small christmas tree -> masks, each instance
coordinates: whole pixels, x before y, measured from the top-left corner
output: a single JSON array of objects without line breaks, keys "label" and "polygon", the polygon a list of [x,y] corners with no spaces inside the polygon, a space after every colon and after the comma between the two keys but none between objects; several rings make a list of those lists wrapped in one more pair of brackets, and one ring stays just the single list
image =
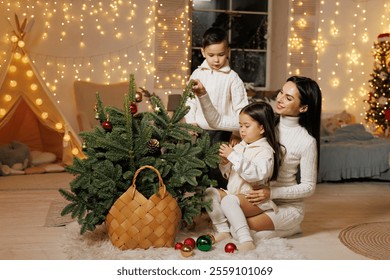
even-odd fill
[{"label": "small christmas tree", "polygon": [[371,75],[372,79],[369,81],[371,90],[368,97],[365,101],[369,104],[369,108],[366,112],[365,120],[378,132],[385,132],[389,126],[390,118],[390,106],[389,102],[390,98],[390,33],[384,33],[379,35],[378,36],[378,41],[374,43],[373,54],[375,60],[374,67],[374,71]]},{"label": "small christmas tree", "polygon": [[[183,221],[187,224],[192,224],[193,217],[201,213],[202,207],[211,207],[202,200],[203,192],[207,187],[216,185],[215,180],[210,180],[207,174],[209,169],[217,167],[219,161],[218,152],[219,144],[211,145],[208,134],[198,127],[181,121],[188,112],[189,107],[185,105],[187,98],[193,98],[192,88],[192,80],[186,87],[178,107],[171,118],[158,97],[152,95],[149,99],[155,111],[149,112],[137,113],[136,90],[134,76],[130,74],[129,93],[124,97],[124,110],[109,106],[104,107],[98,95],[95,109],[96,117],[101,123],[92,131],[79,133],[84,141],[83,148],[87,158],[81,159],[74,158],[73,164],[65,169],[76,176],[70,184],[71,192],[60,188],[60,193],[70,202],[62,211],[62,216],[71,213],[73,218],[77,218],[81,228],[81,233],[94,230],[96,226],[103,223],[112,205],[131,185],[134,174],[141,166],[151,165],[158,169],[168,190],[177,200],[182,212]],[[157,192],[158,184],[157,174],[151,170],[140,172],[137,178],[137,190],[147,197]]]}]

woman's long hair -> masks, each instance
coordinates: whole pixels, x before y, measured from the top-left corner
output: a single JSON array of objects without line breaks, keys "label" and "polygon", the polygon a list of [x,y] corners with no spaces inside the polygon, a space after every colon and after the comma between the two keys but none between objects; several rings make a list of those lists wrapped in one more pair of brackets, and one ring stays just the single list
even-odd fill
[{"label": "woman's long hair", "polygon": [[307,105],[308,107],[307,112],[300,113],[299,118],[299,124],[303,127],[307,129],[308,133],[316,139],[317,145],[318,161],[320,157],[320,127],[321,123],[322,101],[322,94],[320,88],[317,83],[313,80],[307,77],[297,76],[292,76],[286,80],[293,82],[296,86],[300,94],[301,105]]},{"label": "woman's long hair", "polygon": [[273,180],[277,178],[278,172],[282,161],[283,155],[282,147],[281,146],[276,135],[275,120],[275,115],[273,110],[270,104],[266,102],[260,101],[251,103],[246,106],[241,110],[240,114],[245,114],[249,116],[259,124],[263,126],[264,130],[264,137],[266,137],[267,141],[274,150],[274,164],[273,173],[271,179]]}]

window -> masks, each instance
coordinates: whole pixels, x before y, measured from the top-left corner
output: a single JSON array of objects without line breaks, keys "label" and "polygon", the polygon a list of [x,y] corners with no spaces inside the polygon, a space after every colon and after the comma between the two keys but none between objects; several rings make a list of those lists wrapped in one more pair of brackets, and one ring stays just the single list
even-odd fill
[{"label": "window", "polygon": [[228,33],[231,50],[230,57],[230,65],[232,69],[236,71],[245,83],[251,83],[258,88],[267,88],[268,84],[267,73],[269,58],[270,41],[268,37],[269,23],[268,15],[271,1],[267,0],[193,0],[192,21],[192,49],[191,72],[195,69],[202,63],[204,59],[201,54],[201,46],[202,36],[207,29],[213,26],[225,29]]}]

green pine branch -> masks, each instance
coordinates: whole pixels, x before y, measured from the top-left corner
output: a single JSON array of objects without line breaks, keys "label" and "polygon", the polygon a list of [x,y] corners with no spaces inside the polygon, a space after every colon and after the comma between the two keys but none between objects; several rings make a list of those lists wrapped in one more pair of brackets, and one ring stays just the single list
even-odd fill
[{"label": "green pine branch", "polygon": [[[81,227],[80,233],[94,230],[96,226],[104,222],[105,218],[115,201],[130,187],[136,170],[145,165],[154,166],[160,173],[168,191],[177,199],[181,209],[184,223],[190,224],[194,216],[200,214],[201,209],[208,206],[202,199],[204,189],[217,183],[208,178],[208,170],[217,166],[219,161],[218,152],[218,146],[210,144],[209,135],[200,128],[182,121],[190,108],[186,105],[187,98],[193,98],[192,87],[192,81],[186,86],[178,107],[171,117],[159,98],[153,95],[149,98],[152,105],[157,111],[133,114],[129,106],[134,106],[136,89],[134,76],[130,74],[129,87],[129,93],[124,96],[124,105],[122,109],[108,106],[104,107],[97,93],[97,106],[99,113],[103,114],[101,120],[106,121],[108,115],[112,128],[107,132],[99,123],[94,130],[81,132],[80,136],[86,144],[85,152],[86,158],[82,159],[74,158],[72,165],[67,167],[66,171],[76,176],[70,183],[70,191],[60,188],[60,193],[69,203],[62,211],[63,215],[70,214],[77,219]],[[137,190],[147,198],[158,191],[158,176],[151,170],[146,170],[138,174],[137,181]]]}]

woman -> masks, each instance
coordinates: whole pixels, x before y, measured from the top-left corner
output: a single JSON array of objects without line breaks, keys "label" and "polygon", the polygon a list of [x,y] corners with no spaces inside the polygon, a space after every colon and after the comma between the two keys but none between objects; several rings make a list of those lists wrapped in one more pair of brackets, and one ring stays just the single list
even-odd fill
[{"label": "woman", "polygon": [[[263,231],[260,235],[271,237],[277,236],[282,237],[290,236],[301,232],[300,224],[303,220],[305,211],[303,199],[313,194],[316,186],[318,161],[319,157],[319,135],[322,100],[321,90],[316,82],[309,78],[304,77],[292,76],[287,81],[277,95],[275,113],[279,115],[277,129],[280,144],[286,149],[282,164],[279,170],[277,180],[271,182],[270,187],[251,191],[244,199],[239,201],[231,196],[225,196],[221,202],[224,214],[229,220],[229,215],[241,213],[242,217],[241,222],[236,224],[231,223],[232,230],[233,235],[236,229],[242,227],[244,216],[250,229],[258,232]],[[271,199],[278,207],[278,212],[270,209],[258,214],[251,211],[250,204],[256,205]]]}]

